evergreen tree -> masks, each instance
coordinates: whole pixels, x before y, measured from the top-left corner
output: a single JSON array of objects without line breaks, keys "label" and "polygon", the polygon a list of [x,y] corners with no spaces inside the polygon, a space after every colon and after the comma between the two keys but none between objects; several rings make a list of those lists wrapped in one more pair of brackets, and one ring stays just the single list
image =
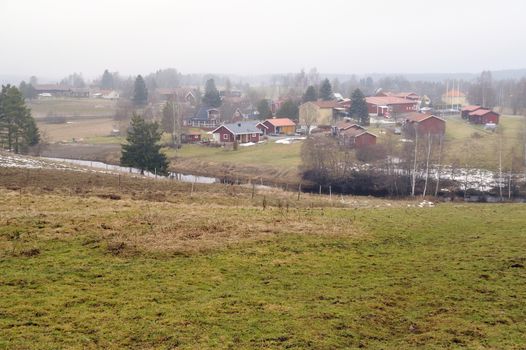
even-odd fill
[{"label": "evergreen tree", "polygon": [[331,84],[329,80],[327,79],[325,79],[322,83],[321,87],[320,88],[320,97],[321,99],[326,101],[334,99],[333,98],[333,94]]},{"label": "evergreen tree", "polygon": [[101,89],[109,90],[114,89],[114,78],[112,74],[106,69],[103,74],[101,79],[100,86]]},{"label": "evergreen tree", "polygon": [[352,94],[351,99],[350,115],[358,121],[362,125],[366,126],[370,124],[367,104],[364,95],[360,89],[356,89]]},{"label": "evergreen tree", "polygon": [[26,107],[24,99],[19,89],[14,86],[7,85],[2,87],[0,95],[0,145],[17,153],[26,150],[28,146],[32,146],[38,144],[40,137],[38,129],[29,109]]},{"label": "evergreen tree", "polygon": [[287,117],[293,119],[298,119],[299,115],[299,110],[298,105],[291,100],[289,99],[282,104],[276,113],[277,116],[282,117]]},{"label": "evergreen tree", "polygon": [[222,102],[219,91],[217,89],[215,84],[214,79],[209,79],[206,81],[205,88],[205,92],[201,100],[203,104],[207,107],[218,108],[221,106]]},{"label": "evergreen tree", "polygon": [[145,82],[142,76],[138,75],[135,81],[134,86],[134,90],[133,101],[135,105],[141,105],[143,106],[147,104],[148,98],[148,91],[146,87]]},{"label": "evergreen tree", "polygon": [[258,103],[257,108],[257,109],[259,113],[259,118],[263,120],[263,119],[272,118],[272,114],[271,110],[269,106],[269,102],[267,99],[263,99]]},{"label": "evergreen tree", "polygon": [[35,89],[34,88],[31,84],[28,84],[24,81],[22,81],[19,86],[19,89],[23,96],[27,99],[32,99],[36,98],[37,94]]},{"label": "evergreen tree", "polygon": [[168,175],[168,161],[165,155],[160,151],[161,147],[160,142],[162,134],[158,123],[154,122],[146,122],[140,115],[134,114],[131,121],[131,125],[128,131],[127,143],[122,145],[121,164],[123,166],[136,167],[143,174],[145,170],[162,175]]},{"label": "evergreen tree", "polygon": [[310,85],[306,90],[302,98],[303,102],[316,101],[317,101],[317,94],[315,89],[314,86]]}]

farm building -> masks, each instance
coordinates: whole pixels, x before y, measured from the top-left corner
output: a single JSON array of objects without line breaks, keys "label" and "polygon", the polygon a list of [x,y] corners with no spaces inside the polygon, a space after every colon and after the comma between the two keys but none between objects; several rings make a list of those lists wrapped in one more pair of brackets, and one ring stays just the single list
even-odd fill
[{"label": "farm building", "polygon": [[461,117],[464,119],[468,119],[470,113],[471,113],[482,108],[481,106],[475,105],[470,105],[463,107],[461,110]]},{"label": "farm building", "polygon": [[242,143],[247,143],[251,142],[256,143],[260,141],[260,138],[263,133],[261,129],[261,123],[256,121],[246,121],[240,122],[227,124],[223,124],[212,131],[213,137],[214,142],[219,143],[231,143],[235,142]]},{"label": "farm building", "polygon": [[197,143],[201,141],[201,133],[197,131],[191,131],[181,134],[181,139],[182,143]]},{"label": "farm building", "polygon": [[72,93],[72,89],[70,87],[62,85],[54,84],[40,84],[34,86],[35,93],[38,95],[43,94],[48,94],[55,97],[70,97]]},{"label": "farm building", "polygon": [[462,91],[458,90],[450,90],[445,93],[443,93],[441,97],[442,103],[443,103],[447,105],[458,106],[465,106],[467,102],[467,100],[466,96]]},{"label": "farm building", "polygon": [[352,128],[353,129],[359,129],[364,130],[366,129],[355,123],[349,119],[344,119],[346,120],[338,121],[332,128],[332,134],[335,135],[339,135],[344,131]]},{"label": "farm building", "polygon": [[351,127],[347,129],[340,132],[339,136],[343,143],[345,145],[352,148],[358,148],[370,146],[376,144],[377,136],[373,134],[362,128]]},{"label": "farm building", "polygon": [[371,97],[366,97],[366,101],[368,108],[368,113],[378,116],[383,116],[388,117],[392,114],[405,113],[411,112],[417,110],[418,102],[417,100],[403,98],[391,96],[375,96]]},{"label": "farm building", "polygon": [[488,109],[485,109],[481,108],[469,113],[468,118],[469,122],[475,124],[486,124],[490,123],[497,124],[499,123],[499,120],[500,114],[495,112]]},{"label": "farm building", "polygon": [[404,115],[404,130],[406,134],[413,137],[416,130],[418,133],[418,135],[441,135],[445,134],[446,124],[445,120],[430,114],[424,114],[415,112],[413,113],[409,113]]},{"label": "farm building", "polygon": [[264,130],[265,134],[282,134],[287,135],[296,133],[296,123],[288,118],[271,118],[273,119],[268,119],[263,122],[263,125],[267,128]]},{"label": "farm building", "polygon": [[332,125],[333,121],[337,116],[341,114],[345,114],[345,107],[338,101],[334,100],[328,101],[324,101],[320,100],[318,101],[306,102],[299,106],[299,117],[300,125],[307,126]]}]

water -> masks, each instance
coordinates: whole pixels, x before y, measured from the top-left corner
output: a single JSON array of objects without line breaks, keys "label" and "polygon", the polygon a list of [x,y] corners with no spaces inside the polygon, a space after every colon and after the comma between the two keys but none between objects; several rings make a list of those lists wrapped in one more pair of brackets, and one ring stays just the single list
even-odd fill
[{"label": "water", "polygon": [[[141,171],[135,168],[119,166],[96,161],[92,161],[73,159],[46,157],[40,157],[43,159],[50,160],[50,161],[67,163],[87,167],[106,170],[116,172],[128,173],[141,175]],[[154,173],[146,171],[142,175],[146,177],[164,179],[168,178],[168,179],[172,178],[182,182],[206,184],[210,184],[220,182],[218,178],[203,176],[190,175],[186,174],[171,172],[168,177],[158,176]]]}]

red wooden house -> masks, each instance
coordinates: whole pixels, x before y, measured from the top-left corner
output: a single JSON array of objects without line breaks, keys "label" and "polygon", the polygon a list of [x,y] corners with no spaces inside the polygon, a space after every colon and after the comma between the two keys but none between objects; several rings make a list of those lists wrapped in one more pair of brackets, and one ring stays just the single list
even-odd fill
[{"label": "red wooden house", "polygon": [[490,123],[497,124],[499,123],[499,120],[500,114],[490,110],[481,108],[469,113],[468,118],[469,122],[475,124],[486,124]]},{"label": "red wooden house", "polygon": [[416,111],[418,103],[418,101],[414,100],[391,96],[373,96],[371,97],[366,97],[366,101],[368,108],[368,112],[375,115],[380,116],[390,116],[391,113],[406,113]]},{"label": "red wooden house", "polygon": [[235,142],[242,143],[250,143],[248,142],[258,143],[263,132],[261,128],[261,123],[252,121],[248,121],[244,122],[240,122],[228,124],[224,124],[218,127],[212,131],[214,142],[221,143],[231,143]]},{"label": "red wooden house", "polygon": [[424,114],[415,112],[404,115],[405,122],[404,123],[404,129],[406,134],[413,136],[415,135],[415,131],[418,132],[418,135],[441,135],[445,134],[446,124],[445,120],[436,116],[429,114]]},{"label": "red wooden house", "polygon": [[376,135],[369,132],[362,128],[352,127],[341,131],[339,135],[343,141],[344,145],[354,148],[359,148],[369,146],[376,144]]},{"label": "red wooden house", "polygon": [[463,119],[467,119],[469,118],[469,114],[477,110],[482,109],[482,107],[477,105],[468,105],[470,106],[466,106],[461,109],[461,116]]}]

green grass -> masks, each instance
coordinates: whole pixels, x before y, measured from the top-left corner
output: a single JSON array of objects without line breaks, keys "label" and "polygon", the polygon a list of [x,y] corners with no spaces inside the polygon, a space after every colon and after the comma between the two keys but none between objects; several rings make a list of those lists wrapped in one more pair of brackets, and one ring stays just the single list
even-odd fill
[{"label": "green grass", "polygon": [[[58,348],[223,349],[268,348],[315,349],[355,348],[388,349],[434,349],[457,348],[522,349],[526,343],[526,214],[524,205],[483,205],[445,204],[432,208],[407,207],[350,209],[332,208],[284,209],[234,204],[220,206],[197,202],[187,203],[179,197],[176,203],[124,199],[116,201],[59,193],[19,196],[18,191],[2,190],[0,197],[0,348]],[[207,247],[203,235],[218,243]],[[121,240],[126,242],[122,250],[114,245]],[[182,244],[196,249],[180,249]]]},{"label": "green grass", "polygon": [[170,150],[167,155],[202,161],[207,161],[220,163],[225,162],[250,165],[255,166],[272,166],[285,169],[295,169],[301,162],[300,154],[301,146],[301,142],[294,143],[289,145],[277,144],[271,140],[271,142],[248,147],[239,147],[238,151],[227,150],[220,148],[215,148],[192,144],[183,146],[181,150],[176,151]]},{"label": "green grass", "polygon": [[123,144],[126,142],[126,138],[122,136],[92,136],[94,137],[89,137],[83,140],[84,143],[93,144]]},{"label": "green grass", "polygon": [[100,99],[84,98],[55,98],[51,99],[37,99],[28,101],[28,106],[31,110],[33,115],[37,118],[45,117],[49,115],[58,116],[74,117],[75,116],[113,116],[116,110],[117,102],[115,101]]}]

